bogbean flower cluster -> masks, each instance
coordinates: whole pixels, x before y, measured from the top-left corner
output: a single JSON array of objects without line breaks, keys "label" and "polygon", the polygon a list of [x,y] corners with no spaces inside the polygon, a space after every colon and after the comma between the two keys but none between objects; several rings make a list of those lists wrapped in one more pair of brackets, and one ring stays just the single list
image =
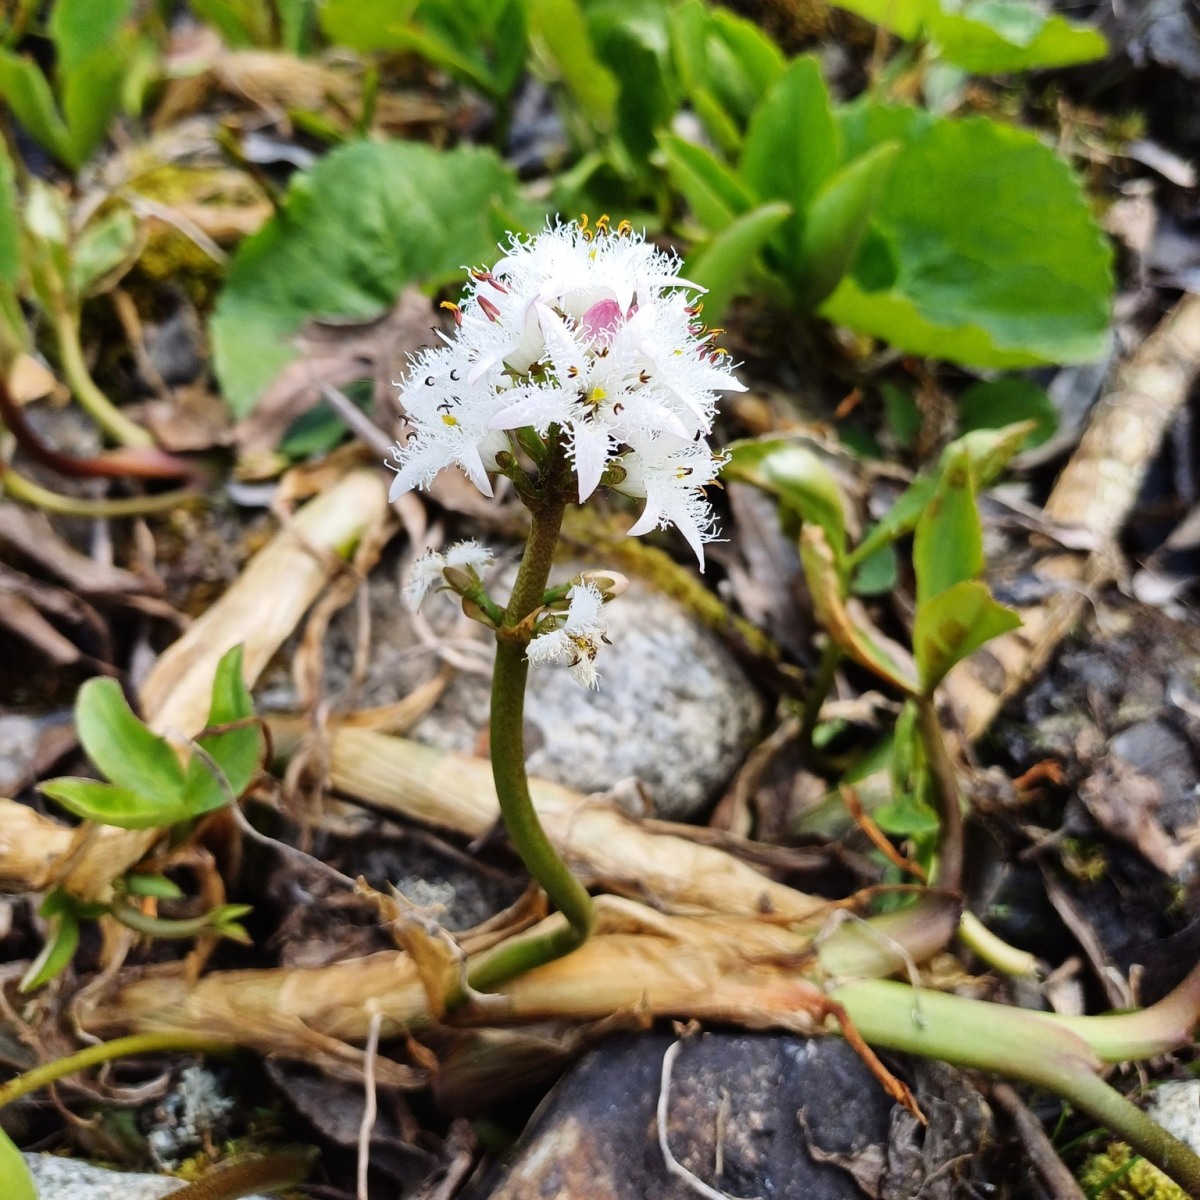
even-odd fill
[{"label": "bogbean flower cluster", "polygon": [[559,224],[528,240],[513,235],[507,254],[490,270],[474,270],[462,306],[453,306],[457,328],[443,345],[417,354],[400,397],[411,426],[407,440],[396,446],[392,499],[415,487],[427,487],[442,468],[457,463],[485,495],[492,495],[491,474],[501,469],[496,456],[513,450],[514,431],[530,428],[544,438],[554,426],[564,433],[583,503],[603,481],[646,504],[630,533],[636,535],[673,524],[686,537],[703,567],[703,545],[715,535],[713,514],[704,493],[725,461],[708,446],[718,392],[744,390],[700,318],[699,288],[678,276],[679,259],[645,241],[625,223],[610,231],[606,217],[593,228],[583,219]]},{"label": "bogbean flower cluster", "polygon": [[[680,277],[678,257],[654,247],[624,222],[613,230],[604,216],[592,227],[585,216],[577,222],[556,223],[532,239],[512,235],[505,255],[489,270],[473,270],[462,305],[450,304],[456,327],[441,345],[416,354],[400,395],[410,429],[394,450],[392,499],[415,487],[428,487],[443,468],[456,464],[489,497],[496,472],[528,484],[519,461],[554,444],[571,472],[571,492],[582,504],[603,484],[645,502],[630,535],[676,525],[704,566],[704,545],[716,536],[713,512],[705,494],[726,460],[708,445],[719,392],[743,390],[714,335],[700,320],[702,288]],[[613,594],[582,579],[567,593],[568,607],[548,607],[527,627],[529,663],[565,663],[583,686],[597,687],[596,653],[606,631],[600,609]],[[492,557],[475,543],[462,543],[443,554],[429,553],[415,564],[405,595],[414,608],[433,585],[444,582],[480,610],[479,583]]]}]

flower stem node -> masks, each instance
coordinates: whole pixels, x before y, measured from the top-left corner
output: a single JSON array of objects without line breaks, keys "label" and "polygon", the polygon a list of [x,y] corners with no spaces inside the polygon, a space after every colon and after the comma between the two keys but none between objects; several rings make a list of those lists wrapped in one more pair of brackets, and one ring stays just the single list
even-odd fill
[{"label": "flower stem node", "polygon": [[586,688],[597,689],[600,678],[595,666],[595,661],[608,628],[601,615],[606,596],[592,582],[573,585],[567,596],[569,604],[565,614],[547,610],[538,623],[539,632],[529,643],[525,654],[530,664],[536,666],[555,664],[568,666],[574,679]]}]

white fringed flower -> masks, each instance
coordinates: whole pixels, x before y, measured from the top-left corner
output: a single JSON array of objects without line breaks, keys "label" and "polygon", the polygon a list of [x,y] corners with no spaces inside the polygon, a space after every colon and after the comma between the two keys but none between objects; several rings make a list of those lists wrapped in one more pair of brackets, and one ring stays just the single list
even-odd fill
[{"label": "white fringed flower", "polygon": [[599,676],[595,667],[595,659],[607,628],[601,615],[605,597],[593,583],[576,584],[568,594],[569,605],[565,616],[553,614],[542,619],[541,626],[554,626],[532,638],[527,648],[527,658],[531,665],[559,664],[568,666],[574,679],[582,685],[592,689],[598,688]]},{"label": "white fringed flower", "polygon": [[[545,436],[553,426],[562,430],[574,465],[579,501],[587,500],[614,464],[640,472],[626,492],[648,497],[647,511],[630,532],[638,533],[686,518],[681,527],[703,564],[701,546],[711,535],[712,517],[699,489],[715,478],[715,469],[695,469],[705,454],[719,391],[744,390],[698,317],[701,307],[691,296],[702,289],[678,276],[679,258],[654,247],[624,224],[610,233],[606,217],[592,230],[584,220],[557,224],[530,240],[514,236],[507,253],[490,271],[473,271],[464,304],[455,309],[457,328],[443,346],[417,354],[400,396],[412,428],[407,441],[396,446],[392,498],[414,487],[427,487],[441,468],[458,464],[486,496],[493,494],[488,473],[497,470],[496,454],[510,449],[510,434],[525,427]],[[667,461],[676,446],[696,446],[686,459]],[[672,474],[672,464],[688,471]]]},{"label": "white fringed flower", "polygon": [[446,568],[455,568],[469,573],[478,579],[495,562],[492,552],[472,539],[453,544],[444,554],[430,549],[411,565],[403,591],[404,600],[414,612],[419,607],[430,588],[442,582]]}]

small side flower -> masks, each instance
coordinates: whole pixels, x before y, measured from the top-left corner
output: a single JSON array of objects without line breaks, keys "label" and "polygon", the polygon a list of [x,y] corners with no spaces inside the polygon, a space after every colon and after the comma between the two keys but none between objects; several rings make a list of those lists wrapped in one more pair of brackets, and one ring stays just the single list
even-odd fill
[{"label": "small side flower", "polygon": [[429,550],[411,565],[403,591],[404,600],[413,611],[417,610],[431,587],[446,583],[453,587],[453,579],[446,576],[447,570],[464,572],[472,583],[479,583],[484,572],[494,564],[493,552],[469,538],[452,546],[445,553]]},{"label": "small side flower", "polygon": [[608,627],[601,617],[605,597],[594,584],[584,583],[575,585],[568,594],[569,605],[566,614],[548,614],[538,625],[545,630],[531,640],[527,649],[527,660],[534,666],[553,664],[568,666],[574,679],[587,688],[598,689],[599,676],[594,663]]}]

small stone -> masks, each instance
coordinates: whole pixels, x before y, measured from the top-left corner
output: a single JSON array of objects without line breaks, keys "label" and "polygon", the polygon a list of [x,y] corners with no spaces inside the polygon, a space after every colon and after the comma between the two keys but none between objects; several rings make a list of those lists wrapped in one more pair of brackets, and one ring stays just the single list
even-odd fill
[{"label": "small stone", "polygon": [[1166,1082],[1153,1089],[1147,1109],[1148,1116],[1200,1155],[1200,1081],[1194,1080]]},{"label": "small stone", "polygon": [[[596,662],[600,675],[599,691],[583,689],[565,668],[539,667],[530,671],[526,705],[528,773],[586,793],[603,792],[632,777],[643,783],[657,818],[681,821],[700,820],[733,774],[758,733],[764,717],[763,700],[737,662],[716,637],[693,620],[678,603],[634,579],[626,593],[604,607],[610,645],[603,646]],[[477,752],[488,725],[491,676],[463,674],[455,679],[440,704],[413,729],[412,737],[463,754]]]},{"label": "small stone", "polygon": [[[180,1179],[165,1176],[119,1172],[93,1166],[84,1161],[47,1154],[24,1154],[40,1200],[160,1200],[185,1186]],[[246,1200],[266,1200],[260,1197],[246,1197]]]}]

